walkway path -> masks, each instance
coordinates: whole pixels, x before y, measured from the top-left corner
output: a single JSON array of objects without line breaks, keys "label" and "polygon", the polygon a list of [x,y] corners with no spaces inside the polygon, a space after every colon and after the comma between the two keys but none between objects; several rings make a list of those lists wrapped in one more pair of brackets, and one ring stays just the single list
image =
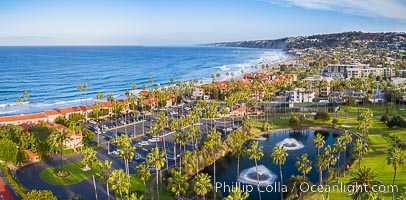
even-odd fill
[{"label": "walkway path", "polygon": [[[39,173],[44,169],[48,167],[52,167],[60,164],[59,155],[55,155],[35,164],[30,165],[22,167],[18,170],[16,175],[19,182],[29,189],[46,190],[50,190],[60,199],[69,199],[69,197],[75,195],[79,195],[85,199],[90,200],[95,199],[95,194],[93,188],[93,183],[91,178],[86,179],[76,184],[68,185],[60,186],[62,185],[52,185],[44,181],[39,177]],[[107,195],[105,190],[105,186],[97,181],[96,180],[97,189],[99,200],[107,199]],[[65,163],[68,163],[80,161],[83,157],[79,154],[66,157]]]}]

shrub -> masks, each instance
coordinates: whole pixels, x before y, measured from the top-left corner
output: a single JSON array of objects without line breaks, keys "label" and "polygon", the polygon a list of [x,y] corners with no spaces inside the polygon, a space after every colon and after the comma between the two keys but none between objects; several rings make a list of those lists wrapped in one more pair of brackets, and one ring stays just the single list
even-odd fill
[{"label": "shrub", "polygon": [[386,114],[382,116],[380,120],[381,122],[386,123],[390,121],[390,117]]},{"label": "shrub", "polygon": [[271,125],[270,124],[266,122],[267,123],[264,123],[263,127],[263,131],[269,131],[271,129]]},{"label": "shrub", "polygon": [[301,121],[300,122],[300,118],[296,116],[292,116],[289,121],[290,124],[295,125],[299,125]]},{"label": "shrub", "polygon": [[47,190],[34,190],[30,191],[24,199],[24,200],[27,199],[32,200],[30,199],[43,200],[56,200],[58,199],[51,191]]},{"label": "shrub", "polygon": [[333,126],[336,127],[339,125],[340,121],[338,118],[334,118],[332,121]]},{"label": "shrub", "polygon": [[319,111],[319,113],[318,111],[314,117],[314,120],[327,121],[331,120],[330,119],[330,117],[328,113],[323,111]]},{"label": "shrub", "polygon": [[406,122],[402,116],[396,116],[392,118],[387,124],[388,127],[391,128],[397,126],[397,127],[406,128]]}]

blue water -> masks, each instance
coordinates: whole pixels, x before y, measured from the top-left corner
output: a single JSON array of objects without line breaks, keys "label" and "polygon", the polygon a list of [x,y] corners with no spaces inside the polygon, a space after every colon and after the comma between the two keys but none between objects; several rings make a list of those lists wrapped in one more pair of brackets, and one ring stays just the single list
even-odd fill
[{"label": "blue water", "polygon": [[[323,135],[325,139],[325,144],[332,146],[335,141],[337,136],[332,133],[321,131],[308,130],[296,131],[282,131],[270,133],[268,138],[263,141],[258,141],[259,145],[263,147],[264,156],[258,161],[258,165],[263,165],[273,172],[277,176],[276,185],[269,184],[275,188],[269,187],[260,189],[264,191],[261,195],[262,199],[279,199],[281,190],[280,185],[279,166],[274,164],[271,155],[273,149],[278,143],[286,138],[293,138],[302,143],[304,147],[298,150],[287,150],[288,155],[285,163],[282,167],[283,175],[283,184],[286,185],[289,178],[293,175],[302,175],[297,169],[296,164],[297,158],[306,153],[308,154],[308,159],[312,161],[312,168],[310,172],[307,176],[313,184],[317,184],[319,181],[319,174],[316,168],[316,163],[317,149],[313,144],[314,135],[319,133]],[[218,191],[221,191],[224,196],[229,195],[229,190],[237,181],[236,168],[237,170],[237,160],[231,157],[225,157],[217,162],[216,167],[216,179]],[[245,169],[255,167],[255,163],[254,160],[250,160],[247,155],[240,158],[240,173]],[[344,157],[349,158],[351,154],[351,145],[348,143],[346,154],[342,152],[340,155],[340,161],[331,167],[343,166],[345,159]],[[250,197],[247,199],[252,200],[259,199],[258,191],[255,185],[254,190],[249,193]],[[205,168],[205,171],[213,175],[213,167]],[[241,183],[241,188],[245,191],[249,191],[249,188],[245,185]],[[324,180],[327,176],[326,170],[323,173]],[[306,184],[302,187],[306,190]]]},{"label": "blue water", "polygon": [[[54,108],[81,105],[80,94],[76,87],[79,82],[88,84],[88,89],[82,97],[84,99],[83,104],[89,104],[93,102],[97,92],[112,93],[118,98],[124,98],[124,91],[131,88],[133,82],[137,83],[139,90],[143,84],[150,86],[148,79],[153,77],[155,84],[168,84],[171,76],[176,80],[187,80],[196,79],[210,81],[211,74],[218,73],[223,73],[222,79],[227,78],[224,74],[234,72],[236,76],[240,75],[243,68],[245,72],[254,70],[250,67],[261,62],[271,63],[286,58],[285,54],[278,50],[251,49],[214,47],[96,47],[0,47],[0,115],[10,115],[24,113],[31,113]],[[29,105],[19,106],[15,104],[17,97],[22,97],[24,89],[30,93]]]}]

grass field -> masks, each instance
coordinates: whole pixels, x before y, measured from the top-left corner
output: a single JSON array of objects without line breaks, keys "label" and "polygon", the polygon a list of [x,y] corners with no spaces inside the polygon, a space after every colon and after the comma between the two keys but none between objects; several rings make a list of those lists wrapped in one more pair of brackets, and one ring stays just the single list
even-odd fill
[{"label": "grass field", "polygon": [[340,106],[340,111],[337,113],[342,114],[355,114],[360,113],[365,110],[369,109],[375,114],[384,114],[388,111],[389,114],[396,115],[401,115],[406,116],[406,105],[400,104],[388,103],[382,104],[378,104],[368,103],[368,104],[356,106]]},{"label": "grass field", "polygon": [[[402,129],[396,128],[389,129],[385,124],[379,121],[380,117],[375,117],[373,126],[369,132],[369,138],[371,150],[361,161],[361,167],[368,167],[374,169],[377,174],[377,180],[381,181],[383,185],[392,185],[393,171],[394,173],[392,166],[386,164],[386,160],[388,148],[393,145],[393,141],[389,136],[396,135],[404,141],[406,141],[406,129]],[[406,166],[398,167],[396,179],[395,183],[400,191],[404,187],[406,187]],[[354,118],[349,118],[341,117],[342,124],[353,126],[349,129],[357,132],[357,127],[358,121]],[[340,177],[340,182],[347,183],[352,174],[358,170],[358,161],[355,161],[352,167],[347,173],[347,177]],[[330,194],[330,199],[351,199],[348,195],[348,193],[334,192]],[[380,193],[380,197],[384,199],[391,199],[391,193]],[[307,198],[309,199],[321,199],[320,194],[315,194]]]},{"label": "grass field", "polygon": [[[75,162],[64,165],[64,170],[70,172],[70,176],[66,177],[58,177],[54,175],[54,172],[60,169],[60,166],[50,167],[45,169],[41,171],[39,175],[42,180],[50,184],[55,185],[68,185],[78,183],[85,179],[89,178],[93,174],[93,170],[90,170],[85,172],[80,169],[85,165],[81,162]],[[97,168],[95,165],[94,168],[97,172]]]}]

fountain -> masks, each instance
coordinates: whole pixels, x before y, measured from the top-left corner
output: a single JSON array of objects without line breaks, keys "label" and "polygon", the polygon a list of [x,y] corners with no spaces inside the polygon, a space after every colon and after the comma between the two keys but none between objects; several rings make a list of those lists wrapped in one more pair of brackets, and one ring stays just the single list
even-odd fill
[{"label": "fountain", "polygon": [[292,138],[285,138],[285,139],[278,143],[279,144],[283,146],[288,150],[296,150],[301,149],[305,146],[300,142],[299,143],[296,139]]},{"label": "fountain", "polygon": [[[263,165],[259,165],[258,167],[259,185],[260,186],[267,186],[273,184],[277,178],[277,176],[271,171]],[[238,181],[244,184],[257,185],[258,185],[257,175],[256,166],[243,170],[240,174],[238,178]]]}]

